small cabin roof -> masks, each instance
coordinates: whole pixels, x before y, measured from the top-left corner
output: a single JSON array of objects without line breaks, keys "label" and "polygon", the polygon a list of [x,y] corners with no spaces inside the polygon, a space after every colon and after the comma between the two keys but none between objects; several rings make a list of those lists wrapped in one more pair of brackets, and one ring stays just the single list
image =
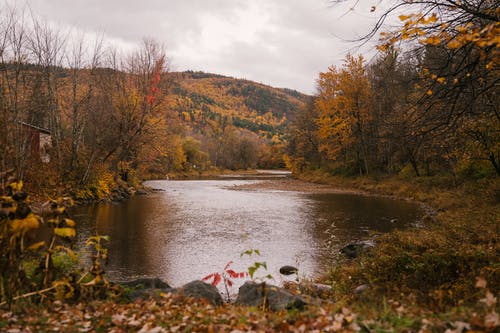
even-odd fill
[{"label": "small cabin roof", "polygon": [[36,126],[25,122],[20,122],[22,126],[25,126],[36,130],[42,133],[50,135],[51,133],[51,131],[47,129]]}]

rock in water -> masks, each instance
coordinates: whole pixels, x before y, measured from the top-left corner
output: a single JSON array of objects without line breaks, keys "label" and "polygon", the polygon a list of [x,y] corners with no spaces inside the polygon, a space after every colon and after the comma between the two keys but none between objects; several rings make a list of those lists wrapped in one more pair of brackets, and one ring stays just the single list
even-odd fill
[{"label": "rock in water", "polygon": [[264,283],[256,283],[252,281],[247,281],[244,285],[239,288],[238,296],[235,303],[239,305],[253,306],[258,307],[263,306],[268,308],[273,311],[296,308],[301,309],[308,303],[301,297],[293,294],[286,290],[273,285],[271,285]]},{"label": "rock in water", "polygon": [[366,251],[371,248],[374,247],[374,243],[371,241],[362,241],[364,242],[352,243],[347,245],[340,249],[340,251],[346,258],[351,259],[357,258],[362,252]]},{"label": "rock in water", "polygon": [[181,294],[185,296],[200,299],[202,298],[214,305],[222,305],[223,301],[221,296],[218,291],[217,288],[212,285],[199,280],[195,280],[182,286],[178,291]]},{"label": "rock in water", "polygon": [[280,273],[284,275],[288,275],[297,274],[298,270],[299,269],[293,266],[285,265],[287,266],[282,266],[279,270]]}]

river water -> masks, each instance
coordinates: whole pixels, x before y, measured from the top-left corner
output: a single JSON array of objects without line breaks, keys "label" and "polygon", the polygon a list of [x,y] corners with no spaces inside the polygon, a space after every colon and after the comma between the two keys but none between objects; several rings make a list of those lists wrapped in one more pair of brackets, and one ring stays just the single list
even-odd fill
[{"label": "river water", "polygon": [[[110,236],[108,261],[106,272],[112,280],[125,280],[138,277],[159,277],[175,287],[223,269],[229,261],[233,261],[232,268],[237,271],[246,271],[255,261],[267,263],[267,270],[261,268],[256,273],[256,277],[271,274],[278,283],[282,281],[278,269],[284,265],[293,265],[299,268],[299,275],[313,277],[322,272],[329,264],[338,259],[338,250],[350,242],[369,239],[376,233],[386,232],[396,228],[406,228],[417,223],[422,213],[420,206],[407,202],[385,198],[350,194],[326,193],[309,193],[265,189],[241,190],[237,186],[264,181],[258,178],[244,179],[226,177],[214,180],[151,181],[146,184],[159,191],[149,195],[135,196],[123,203],[108,203],[75,208],[72,215],[79,223],[79,242],[96,233]],[[250,257],[241,253],[251,249],[258,249],[261,254]],[[83,257],[88,256],[88,252],[83,251]]]}]

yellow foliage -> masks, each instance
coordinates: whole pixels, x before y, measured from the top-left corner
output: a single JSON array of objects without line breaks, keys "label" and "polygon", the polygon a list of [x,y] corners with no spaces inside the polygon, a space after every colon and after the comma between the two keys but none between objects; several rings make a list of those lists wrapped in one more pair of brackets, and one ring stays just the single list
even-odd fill
[{"label": "yellow foliage", "polygon": [[46,242],[45,241],[42,241],[35,243],[28,247],[28,250],[32,251],[36,251],[42,247],[45,246]]},{"label": "yellow foliage", "polygon": [[462,43],[457,40],[458,39],[455,39],[451,40],[451,41],[447,43],[447,47],[450,49],[457,49],[461,47],[462,47]]},{"label": "yellow foliage", "polygon": [[363,65],[364,61],[363,56],[355,57],[348,55],[345,60],[343,68],[339,70],[335,67],[330,67],[328,72],[324,73],[320,73],[319,88],[320,92],[315,104],[319,116],[317,122],[318,128],[317,135],[320,140],[319,145],[320,151],[324,151],[331,160],[336,160],[341,152],[348,149],[354,145],[363,145],[363,133],[359,129],[365,128],[365,125],[371,120],[372,116],[370,112],[371,91],[371,87]]},{"label": "yellow foliage", "polygon": [[433,35],[435,36],[430,36],[421,41],[427,45],[439,45],[441,43],[441,39],[437,36]]},{"label": "yellow foliage", "polygon": [[15,233],[19,232],[20,233],[24,233],[30,230],[37,229],[39,226],[39,220],[37,216],[32,213],[30,213],[26,218],[22,219],[15,219],[11,221],[10,222],[10,226],[12,231]]},{"label": "yellow foliage", "polygon": [[65,222],[68,227],[75,227],[76,225],[75,221],[67,218],[65,218]]},{"label": "yellow foliage", "polygon": [[22,190],[23,184],[24,183],[20,180],[21,181],[11,183],[9,186],[11,188],[13,192],[17,192]]},{"label": "yellow foliage", "polygon": [[72,238],[76,236],[76,230],[73,228],[54,228],[54,234],[58,235],[56,236]]},{"label": "yellow foliage", "polygon": [[401,21],[406,21],[413,17],[413,15],[400,15],[399,18]]}]

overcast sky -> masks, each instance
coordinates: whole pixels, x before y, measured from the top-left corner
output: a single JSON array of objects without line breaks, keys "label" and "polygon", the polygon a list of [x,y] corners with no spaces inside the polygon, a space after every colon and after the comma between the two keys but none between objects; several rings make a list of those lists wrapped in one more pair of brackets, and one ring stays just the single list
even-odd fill
[{"label": "overcast sky", "polygon": [[[88,33],[103,32],[106,40],[124,49],[131,48],[145,37],[152,38],[165,45],[172,71],[199,70],[252,80],[277,87],[287,87],[307,93],[314,93],[318,74],[332,64],[339,65],[348,51],[355,52],[357,44],[344,42],[367,32],[380,12],[371,13],[370,8],[381,0],[362,0],[352,9],[345,5],[332,6],[327,0],[25,0],[36,14],[53,23],[74,29],[80,29]],[[370,47],[365,47],[362,52],[370,52]]]}]

